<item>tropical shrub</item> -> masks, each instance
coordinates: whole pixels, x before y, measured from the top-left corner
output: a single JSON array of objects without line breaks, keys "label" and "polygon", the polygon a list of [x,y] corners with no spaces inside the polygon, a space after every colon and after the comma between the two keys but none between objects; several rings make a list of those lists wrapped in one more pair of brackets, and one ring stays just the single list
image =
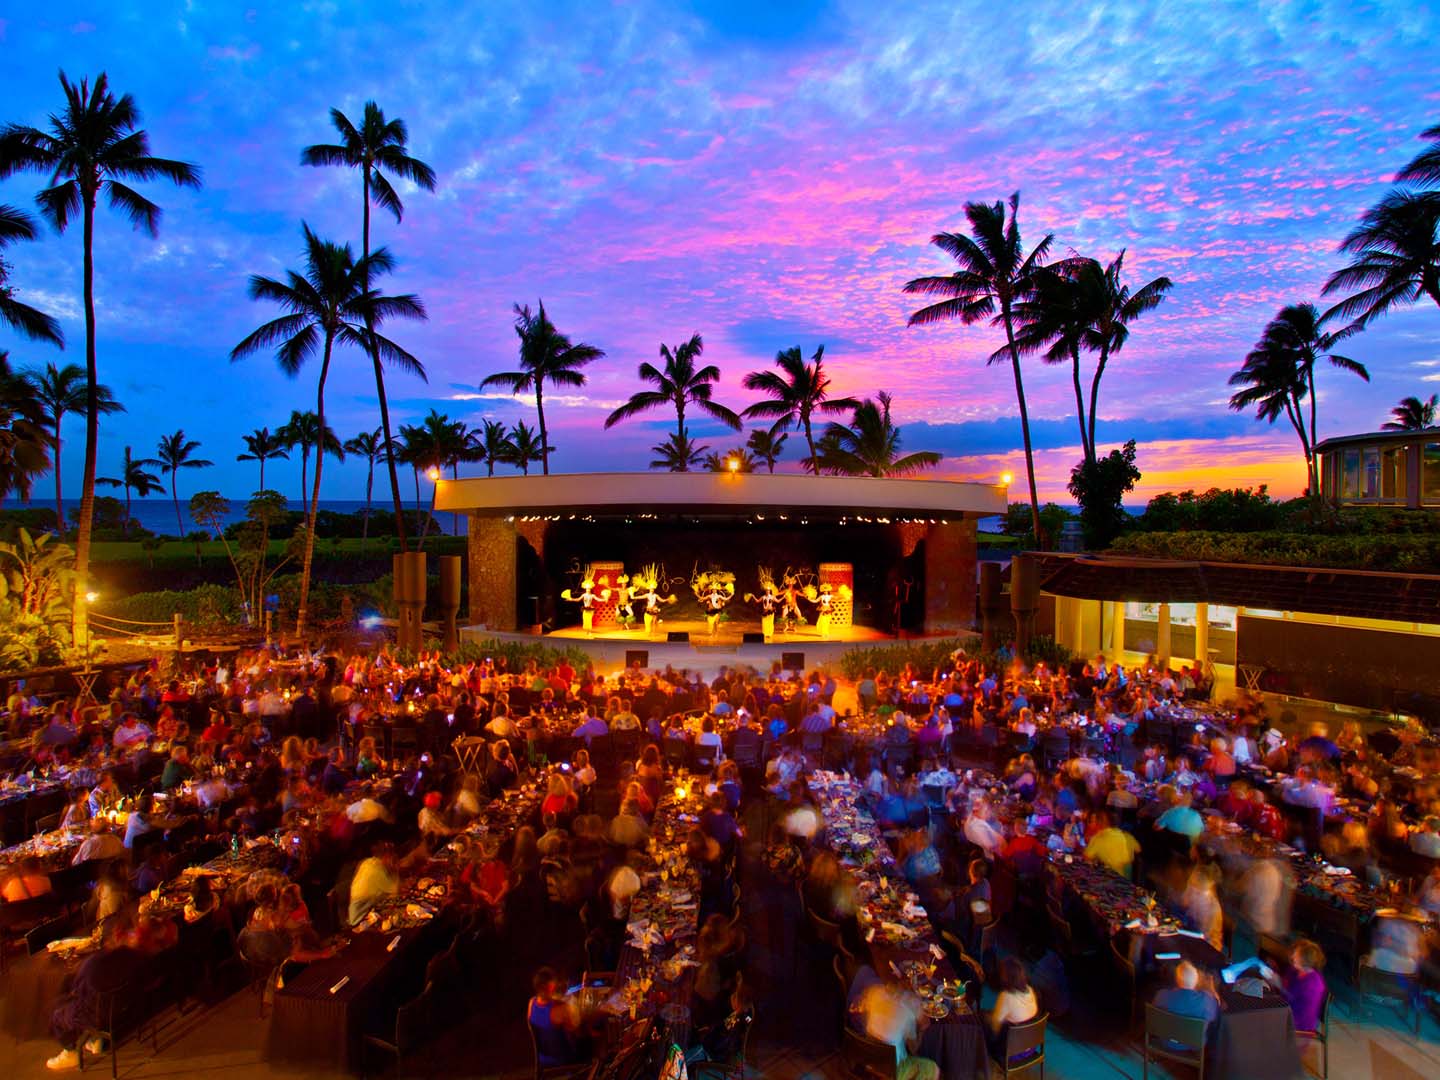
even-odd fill
[{"label": "tropical shrub", "polygon": [[0,542],[0,670],[13,671],[62,662],[71,641],[70,624],[74,583],[74,551],[47,532],[34,536],[22,526],[17,532],[14,542]]}]

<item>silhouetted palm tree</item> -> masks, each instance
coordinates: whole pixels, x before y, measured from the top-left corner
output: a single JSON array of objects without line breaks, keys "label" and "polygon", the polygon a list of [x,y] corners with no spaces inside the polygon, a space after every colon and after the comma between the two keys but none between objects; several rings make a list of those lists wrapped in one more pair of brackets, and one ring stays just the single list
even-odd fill
[{"label": "silhouetted palm tree", "polygon": [[62,110],[49,116],[49,132],[22,125],[10,125],[0,131],[0,181],[24,169],[48,175],[50,186],[36,196],[43,215],[63,233],[78,211],[83,222],[83,301],[86,329],[86,447],[80,513],[75,551],[75,638],[88,634],[85,596],[89,589],[89,568],[98,444],[99,410],[94,291],[94,214],[101,194],[135,226],[157,234],[161,210],[128,184],[136,180],[165,179],[179,186],[200,187],[200,170],[192,164],[151,156],[147,132],[139,128],[140,114],[131,95],[113,96],[103,72],[91,86],[88,80],[72,84],[62,72],[59,77],[66,102]]},{"label": "silhouetted palm tree", "polygon": [[287,443],[279,432],[272,434],[267,426],[242,436],[248,452],[237,455],[236,462],[255,461],[259,463],[259,486],[256,490],[265,490],[264,478],[265,472],[265,464],[267,460],[288,460]]},{"label": "silhouetted palm tree", "polygon": [[503,423],[484,419],[482,428],[469,433],[473,460],[485,462],[487,469],[487,475],[493,477],[495,464],[509,461],[509,453],[513,449],[507,429]]},{"label": "silhouetted palm tree", "polygon": [[164,490],[158,476],[146,470],[161,467],[161,462],[156,459],[133,459],[131,446],[124,447],[124,456],[121,474],[119,478],[97,477],[97,484],[123,488],[125,493],[126,519],[122,528],[122,534],[128,537],[128,527],[131,521],[131,499],[132,491],[142,498]]},{"label": "silhouetted palm tree", "polygon": [[512,428],[510,435],[506,461],[520,469],[523,475],[528,476],[528,466],[535,461],[543,461],[547,449],[542,442],[537,432],[521,421]]},{"label": "silhouetted palm tree", "polygon": [[[251,276],[248,288],[250,298],[277,303],[286,313],[256,329],[231,351],[232,362],[273,346],[282,371],[294,378],[307,360],[318,354],[321,362],[316,391],[317,409],[312,430],[317,451],[313,495],[309,498],[296,634],[304,636],[324,452],[330,449],[343,462],[343,448],[325,418],[325,390],[334,346],[339,342],[368,350],[372,355],[414,371],[421,367],[414,356],[377,332],[390,318],[425,319],[424,307],[415,295],[381,296],[371,286],[374,279],[393,269],[393,261],[384,247],[357,263],[349,246],[322,240],[303,226],[306,249],[304,273],[289,271],[284,281],[259,275]],[[302,456],[307,445],[300,432],[289,433],[302,443]]]},{"label": "silhouetted palm tree", "polygon": [[1440,395],[1433,394],[1427,399],[1421,399],[1415,396],[1407,396],[1391,409],[1391,419],[1381,425],[1381,430],[1404,431],[1418,431],[1434,426],[1437,408],[1440,403]]},{"label": "silhouetted palm tree", "polygon": [[662,343],[659,352],[664,363],[662,370],[647,362],[639,365],[638,374],[641,380],[655,384],[656,389],[637,392],[623,405],[614,410],[604,422],[607,430],[620,422],[656,408],[674,407],[677,417],[677,433],[684,433],[686,408],[692,406],[737,431],[741,429],[741,420],[734,411],[712,400],[713,387],[721,377],[720,369],[713,364],[698,368],[696,362],[703,351],[703,342],[699,333],[673,350]]},{"label": "silhouetted palm tree", "polygon": [[746,442],[746,448],[760,461],[764,462],[769,473],[773,474],[776,463],[781,456],[785,444],[788,440],[788,435],[771,431],[767,429],[755,429],[750,432]]},{"label": "silhouetted palm tree", "polygon": [[[302,467],[302,513],[308,522],[311,511],[310,489],[308,477],[308,465],[311,455],[321,443],[319,419],[314,411],[292,410],[290,418],[278,431],[289,449],[300,448]],[[323,451],[339,461],[344,460],[344,448],[333,428],[327,422],[324,429]]]},{"label": "silhouetted palm tree", "polygon": [[[32,340],[47,341],[63,348],[64,344],[63,331],[55,318],[16,299],[8,282],[10,268],[0,257],[0,323],[7,324],[22,335]],[[37,234],[33,219],[16,208],[0,204],[0,251],[19,240],[33,240]]]},{"label": "silhouetted palm tree", "polygon": [[826,429],[819,464],[824,469],[841,475],[882,477],[908,475],[937,466],[944,457],[938,452],[922,451],[900,454],[901,430],[891,419],[892,396],[881,390],[876,400],[866,399],[856,406],[849,425],[831,422]]},{"label": "silhouetted palm tree", "polygon": [[1396,307],[1407,306],[1427,296],[1440,306],[1440,191],[1414,193],[1396,189],[1365,213],[1360,224],[1345,239],[1338,250],[1351,256],[1351,263],[1331,276],[1323,289],[1324,295],[1349,294],[1327,313],[1327,319],[1337,315],[1351,321],[1352,328],[1360,329]]},{"label": "silhouetted palm tree", "polygon": [[745,447],[741,446],[722,452],[711,452],[705,456],[703,464],[706,471],[714,473],[754,473],[759,462]]},{"label": "silhouetted palm tree", "polygon": [[[1324,330],[1325,319],[1311,303],[1285,306],[1266,327],[1259,341],[1242,366],[1229,380],[1231,385],[1246,387],[1232,396],[1229,407],[1238,412],[1255,406],[1257,418],[1273,423],[1283,412],[1295,428],[1305,457],[1310,495],[1319,493],[1317,460],[1313,449],[1318,441],[1314,369],[1321,358],[1368,381],[1368,373],[1362,364],[1333,352],[1333,346],[1353,331],[1353,326],[1332,334]],[[1302,403],[1307,396],[1310,400],[1308,424]]]},{"label": "silhouetted palm tree", "polygon": [[[84,369],[73,363],[58,367],[52,362],[44,368],[26,373],[36,388],[36,394],[44,408],[52,442],[57,533],[62,534],[66,531],[66,521],[62,504],[61,430],[64,417],[69,414],[83,414],[86,408],[87,392]],[[107,385],[97,386],[97,407],[99,412],[106,415],[125,411]]]},{"label": "silhouetted palm tree", "polygon": [[744,418],[759,418],[773,421],[769,432],[774,435],[796,426],[805,437],[813,467],[817,455],[812,423],[817,414],[838,414],[853,409],[858,403],[854,398],[829,398],[830,379],[823,369],[824,344],[817,348],[809,365],[804,360],[799,346],[778,352],[774,362],[779,371],[758,371],[747,374],[742,381],[744,388],[764,394],[767,399],[748,406],[743,413]]},{"label": "silhouetted palm tree", "polygon": [[[431,167],[408,154],[408,130],[402,119],[388,120],[374,100],[365,102],[361,124],[357,127],[338,109],[331,108],[330,119],[341,139],[339,144],[315,144],[302,151],[302,164],[316,166],[337,165],[361,170],[363,211],[361,261],[368,266],[370,255],[370,210],[372,202],[389,211],[398,223],[403,219],[403,203],[386,176],[387,172],[414,183],[423,190],[434,191],[437,177]],[[401,552],[407,549],[404,522],[381,354],[373,350],[371,354],[380,410],[383,439]],[[426,381],[425,372],[418,365],[411,371]]]},{"label": "silhouetted palm tree", "polygon": [[157,446],[157,460],[162,472],[169,474],[177,521],[177,538],[183,539],[185,534],[178,501],[177,478],[178,471],[183,468],[198,468],[211,467],[214,462],[190,456],[202,445],[197,440],[186,440],[184,431],[180,429],[171,435],[162,436]]},{"label": "silhouetted palm tree", "polygon": [[45,430],[45,411],[31,380],[11,370],[7,352],[0,350],[0,499],[12,493],[28,499],[32,490],[34,479],[50,468],[50,439]]},{"label": "silhouetted palm tree", "polygon": [[985,320],[1005,330],[1008,355],[1011,363],[1021,423],[1034,534],[1043,544],[1028,413],[1015,326],[1015,305],[1031,297],[1054,238],[1049,233],[1027,254],[1024,249],[1018,224],[1019,192],[1010,196],[1008,218],[1005,203],[967,203],[964,210],[972,234],[940,233],[932,237],[932,243],[958,262],[959,268],[951,275],[920,277],[903,286],[906,293],[944,297],[910,315],[909,325],[925,325],[956,318],[966,325]]},{"label": "silhouetted palm tree", "polygon": [[384,455],[383,437],[382,428],[371,432],[361,432],[344,443],[343,448],[347,454],[363,458],[367,464],[366,502],[362,528],[362,548],[368,539],[368,526],[372,511],[373,481],[376,462]]},{"label": "silhouetted palm tree", "polygon": [[568,336],[561,334],[550,320],[541,301],[534,315],[528,306],[515,305],[515,329],[520,342],[519,370],[489,375],[480,384],[480,389],[499,385],[514,394],[534,392],[536,401],[543,473],[548,476],[548,436],[543,405],[544,386],[580,388],[586,384],[586,377],[580,369],[605,355],[603,350],[585,343],[573,344]]},{"label": "silhouetted palm tree", "polygon": [[652,453],[658,456],[649,463],[651,469],[662,469],[674,472],[687,472],[703,463],[708,446],[698,445],[689,437],[688,432],[671,433],[666,441],[651,448]]},{"label": "silhouetted palm tree", "polygon": [[1404,168],[1396,176],[1397,182],[1425,185],[1440,185],[1440,125],[1435,125],[1423,131],[1421,137],[1431,142],[1431,146],[1421,152]]}]

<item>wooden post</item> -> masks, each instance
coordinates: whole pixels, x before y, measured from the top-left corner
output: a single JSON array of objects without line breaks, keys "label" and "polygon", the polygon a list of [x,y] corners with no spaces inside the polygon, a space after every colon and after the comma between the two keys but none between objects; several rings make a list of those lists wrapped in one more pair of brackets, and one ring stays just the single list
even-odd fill
[{"label": "wooden post", "polygon": [[266,647],[270,646],[272,642],[272,632],[273,612],[267,609],[264,613],[264,636]]},{"label": "wooden post", "polygon": [[443,650],[447,653],[453,653],[458,646],[458,630],[457,619],[460,602],[461,570],[461,558],[457,556],[443,556],[439,558],[440,580],[440,600],[442,619]]},{"label": "wooden post", "polygon": [[184,622],[182,613],[175,612],[173,616],[174,645],[176,653],[182,652],[183,647],[183,628]]}]

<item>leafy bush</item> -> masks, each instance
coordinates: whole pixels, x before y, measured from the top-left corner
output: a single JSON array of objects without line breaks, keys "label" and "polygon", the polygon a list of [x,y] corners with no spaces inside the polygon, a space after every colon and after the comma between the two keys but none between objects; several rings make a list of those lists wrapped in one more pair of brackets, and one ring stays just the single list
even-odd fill
[{"label": "leafy bush", "polygon": [[1420,535],[1397,533],[1375,535],[1306,533],[1277,531],[1230,533],[1205,531],[1180,532],[1133,532],[1116,539],[1111,552],[1172,559],[1436,573],[1440,571],[1440,534]]},{"label": "leafy bush", "polygon": [[233,587],[205,584],[189,590],[166,590],[140,593],[112,600],[102,599],[96,606],[96,612],[106,616],[140,622],[169,623],[177,612],[191,625],[212,626],[243,623],[244,616],[237,592]]},{"label": "leafy bush", "polygon": [[1264,484],[1255,489],[1245,488],[1228,489],[1212,488],[1198,495],[1194,490],[1157,495],[1150,500],[1144,512],[1135,522],[1140,531],[1171,532],[1198,530],[1222,532],[1243,532],[1278,529],[1286,522],[1286,505],[1271,498]]},{"label": "leafy bush", "polygon": [[[488,639],[479,641],[463,640],[455,651],[445,656],[446,665],[482,661],[487,658],[504,658],[510,671],[521,671],[529,660],[534,660],[540,668],[553,667],[565,658],[576,670],[583,670],[590,662],[588,655],[579,646],[569,645],[560,647],[534,642]],[[439,642],[431,640],[424,643],[426,651],[439,650]],[[413,658],[401,653],[402,662]]]},{"label": "leafy bush", "polygon": [[[957,651],[963,652],[969,659],[979,660],[992,670],[1004,667],[1014,656],[1013,648],[1005,645],[995,652],[981,653],[977,639],[947,638],[850,649],[841,654],[839,661],[840,673],[850,680],[859,679],[866,670],[885,671],[895,675],[909,663],[918,671],[928,673],[938,668],[948,668],[953,654]],[[1054,671],[1068,664],[1071,658],[1070,651],[1049,636],[1037,635],[1033,639],[1025,657],[1030,663],[1043,662]]]}]

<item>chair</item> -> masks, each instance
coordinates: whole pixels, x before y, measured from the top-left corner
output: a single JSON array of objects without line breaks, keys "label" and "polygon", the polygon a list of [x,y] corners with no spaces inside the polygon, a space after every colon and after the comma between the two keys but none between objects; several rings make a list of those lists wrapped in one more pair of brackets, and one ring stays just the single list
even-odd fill
[{"label": "chair", "polygon": [[825,732],[803,732],[801,738],[801,748],[811,766],[815,767],[823,763]]},{"label": "chair", "polygon": [[[1297,1030],[1296,1034],[1298,1038],[1308,1039],[1317,1043],[1321,1046],[1322,1063],[1321,1080],[1328,1080],[1328,1027],[1329,1013],[1332,1002],[1332,996],[1327,989],[1322,1001],[1317,1028],[1313,1031]],[[1415,1028],[1417,1036],[1419,1028],[1419,1013],[1417,1008],[1416,1013]]]},{"label": "chair", "polygon": [[391,730],[391,755],[398,758],[419,750],[420,741],[418,728],[412,725],[406,725],[396,724]]},{"label": "chair", "polygon": [[1009,1025],[1005,1031],[1002,1047],[1003,1057],[995,1062],[1001,1067],[1001,1075],[1006,1078],[1014,1074],[1022,1074],[1038,1067],[1039,1077],[1043,1080],[1045,1055],[1044,1051],[1045,1031],[1048,1015],[1043,1012],[1028,1022]]},{"label": "chair", "polygon": [[58,914],[60,905],[59,899],[52,893],[19,901],[0,903],[0,975],[7,971],[11,947],[37,928]]},{"label": "chair", "polygon": [[672,769],[687,769],[689,765],[689,743],[686,739],[666,738],[663,741],[663,750],[665,761]]},{"label": "chair", "polygon": [[582,1080],[593,1075],[596,1066],[592,1063],[547,1066],[541,1066],[539,1062],[539,1052],[533,1027],[530,1023],[527,1014],[526,1029],[530,1036],[534,1074],[534,1080]]},{"label": "chair", "polygon": [[837,951],[841,951],[841,928],[839,924],[825,919],[816,913],[807,905],[805,909],[809,923],[817,939],[824,944]]},{"label": "chair", "polygon": [[611,733],[610,737],[612,741],[615,759],[619,761],[636,761],[640,756],[642,747],[641,732],[637,730],[624,730]]},{"label": "chair", "polygon": [[241,931],[236,940],[236,949],[249,976],[251,989],[257,996],[259,1018],[265,1018],[265,992],[275,986],[278,972],[289,956],[289,942],[273,932],[247,930]]},{"label": "chair", "polygon": [[397,1077],[405,1075],[403,1063],[406,1055],[414,1051],[425,1039],[429,1033],[433,1000],[433,987],[428,982],[419,995],[396,1010],[393,1040],[372,1034],[365,1034],[363,1041],[364,1047],[378,1049],[395,1057]]},{"label": "chair", "polygon": [[64,810],[62,810],[37,818],[34,824],[34,833],[46,833],[59,829]]},{"label": "chair", "polygon": [[1122,953],[1113,937],[1109,941],[1109,947],[1113,963],[1127,990],[1128,998],[1129,1026],[1134,1027],[1139,1000],[1139,986],[1135,964],[1131,959]]},{"label": "chair", "polygon": [[1361,963],[1356,987],[1367,1000],[1384,999],[1400,1005],[1403,1017],[1410,1020],[1415,1034],[1419,1035],[1420,1013],[1417,1002],[1418,991],[1417,986],[1419,975],[1409,977],[1381,970],[1370,964]]},{"label": "chair", "polygon": [[843,1031],[840,1051],[842,1059],[851,1076],[868,1080],[893,1080],[897,1075],[896,1049],[891,1044],[878,1041],[853,1030],[847,1024]]},{"label": "chair", "polygon": [[745,1025],[739,1048],[728,1061],[710,1060],[708,1059],[692,1063],[687,1066],[689,1076],[698,1080],[709,1077],[717,1077],[723,1080],[744,1080],[745,1075],[749,1036],[754,1026],[753,1021]]},{"label": "chair", "polygon": [[1180,1015],[1147,1003],[1143,1049],[1142,1079],[1148,1080],[1148,1066],[1153,1059],[1194,1067],[1202,1080],[1205,1074],[1206,1038],[1207,1021],[1202,1017],[1189,1017]]}]

